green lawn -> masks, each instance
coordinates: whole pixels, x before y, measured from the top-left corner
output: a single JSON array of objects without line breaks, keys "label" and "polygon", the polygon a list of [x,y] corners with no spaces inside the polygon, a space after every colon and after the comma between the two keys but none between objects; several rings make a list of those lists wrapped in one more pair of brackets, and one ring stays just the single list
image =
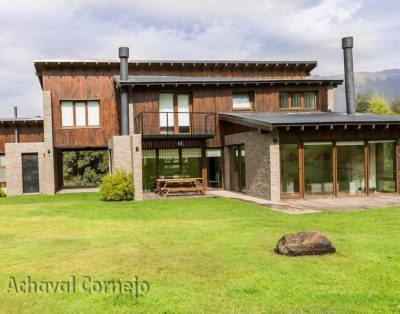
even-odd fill
[{"label": "green lawn", "polygon": [[[100,201],[97,194],[31,196],[0,199],[0,281],[4,288],[0,290],[0,311],[7,313],[33,312],[38,313],[205,313],[337,313],[350,312],[359,313],[400,312],[400,207],[356,212],[288,215],[255,205],[227,199],[203,199],[108,203]],[[95,280],[129,280],[135,276],[150,283],[150,292],[137,298],[129,294],[91,293],[18,294],[7,292],[8,278],[14,276],[22,281],[28,274],[35,280],[55,281],[68,279],[72,274],[78,278],[90,276]],[[332,255],[307,257],[288,257],[276,255],[272,250],[282,234],[304,230],[321,230],[332,240],[338,252]]]}]

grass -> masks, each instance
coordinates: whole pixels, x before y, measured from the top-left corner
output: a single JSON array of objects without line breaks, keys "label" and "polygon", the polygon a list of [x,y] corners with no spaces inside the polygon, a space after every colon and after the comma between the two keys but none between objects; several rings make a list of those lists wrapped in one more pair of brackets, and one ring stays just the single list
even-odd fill
[{"label": "grass", "polygon": [[[108,203],[100,201],[98,194],[76,194],[72,195],[14,197],[0,200],[0,282],[6,288],[10,275],[22,281],[28,274],[35,280],[57,281],[68,279],[72,274],[77,277],[90,276],[95,280],[129,280],[135,276],[150,283],[150,292],[137,298],[129,294],[93,293],[16,294],[0,288],[0,311],[7,313],[197,313],[371,313],[400,312],[400,207],[365,211],[338,213],[320,213],[304,215],[288,215],[255,205],[227,199],[201,199]],[[307,257],[288,257],[276,255],[272,249],[283,234],[305,230],[322,230],[333,242],[338,252],[332,255]]]}]

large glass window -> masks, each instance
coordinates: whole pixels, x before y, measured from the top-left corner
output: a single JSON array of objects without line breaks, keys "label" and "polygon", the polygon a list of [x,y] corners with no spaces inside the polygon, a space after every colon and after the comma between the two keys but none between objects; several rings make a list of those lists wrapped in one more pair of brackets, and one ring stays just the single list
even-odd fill
[{"label": "large glass window", "polygon": [[281,195],[294,195],[299,194],[299,167],[298,148],[298,144],[282,144],[280,147],[280,158],[281,180]]},{"label": "large glass window", "polygon": [[337,142],[337,170],[338,192],[348,194],[354,195],[356,194],[365,193],[365,187],[364,146],[364,142]]},{"label": "large glass window", "polygon": [[233,101],[232,108],[235,110],[246,109],[250,109],[252,108],[251,97],[250,93],[234,93],[232,97]]},{"label": "large glass window", "polygon": [[201,178],[202,160],[201,149],[199,148],[185,148],[187,149],[182,149],[182,176],[187,177]]},{"label": "large glass window", "polygon": [[62,151],[62,167],[63,171],[62,176],[64,187],[98,186],[104,175],[108,173],[109,169],[108,152],[107,150],[75,150],[71,151]]},{"label": "large glass window", "polygon": [[369,192],[396,192],[396,180],[395,176],[396,172],[395,163],[395,146],[393,141],[370,141],[369,144]]},{"label": "large glass window", "polygon": [[221,149],[207,149],[206,153],[207,161],[208,185],[211,187],[220,188],[221,186]]},{"label": "large glass window", "polygon": [[162,178],[171,178],[178,177],[181,175],[180,166],[179,149],[160,149],[159,152],[159,177]]},{"label": "large glass window", "polygon": [[304,143],[304,168],[305,190],[305,195],[324,195],[333,194],[333,182],[332,143],[329,142],[325,143],[319,143]]},{"label": "large glass window", "polygon": [[156,150],[143,150],[142,153],[142,163],[143,175],[142,173],[143,181],[143,189],[146,191],[150,191],[155,189],[155,180],[157,177],[157,169],[156,154]]},{"label": "large glass window", "polygon": [[6,159],[5,158],[5,154],[0,154],[0,188],[6,181],[6,172],[5,163]]},{"label": "large glass window", "polygon": [[93,101],[61,101],[61,121],[62,127],[75,127],[96,126],[100,126],[100,114],[99,101],[95,100]]}]

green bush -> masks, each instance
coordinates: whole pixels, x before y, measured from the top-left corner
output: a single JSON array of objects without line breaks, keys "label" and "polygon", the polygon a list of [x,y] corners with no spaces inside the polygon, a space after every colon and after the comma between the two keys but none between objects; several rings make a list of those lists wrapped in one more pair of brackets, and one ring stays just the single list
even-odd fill
[{"label": "green bush", "polygon": [[6,194],[2,188],[0,188],[0,197],[6,197]]},{"label": "green bush", "polygon": [[102,200],[107,201],[120,201],[133,200],[134,192],[134,188],[131,174],[124,171],[116,171],[116,173],[112,175],[108,174],[103,177],[100,187],[100,191],[102,198]]}]

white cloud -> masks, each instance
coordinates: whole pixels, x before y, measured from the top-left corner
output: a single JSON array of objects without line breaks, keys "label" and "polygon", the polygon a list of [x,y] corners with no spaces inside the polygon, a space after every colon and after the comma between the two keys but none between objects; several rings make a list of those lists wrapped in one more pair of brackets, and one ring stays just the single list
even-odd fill
[{"label": "white cloud", "polygon": [[0,41],[1,45],[0,56],[0,116],[11,116],[13,105],[18,105],[22,116],[41,114],[41,90],[33,68],[32,59],[47,58],[99,58],[116,59],[118,46],[130,45],[132,58],[145,59],[254,59],[291,60],[319,60],[319,66],[315,74],[334,74],[342,72],[342,56],[340,38],[349,35],[355,36],[355,60],[356,70],[377,70],[400,67],[399,43],[397,35],[400,29],[400,20],[397,13],[400,6],[397,0],[381,0],[378,6],[375,0],[308,0],[287,1],[275,0],[193,0],[189,1],[177,0],[118,0],[110,1],[88,0],[58,0],[14,1],[0,0]]}]

